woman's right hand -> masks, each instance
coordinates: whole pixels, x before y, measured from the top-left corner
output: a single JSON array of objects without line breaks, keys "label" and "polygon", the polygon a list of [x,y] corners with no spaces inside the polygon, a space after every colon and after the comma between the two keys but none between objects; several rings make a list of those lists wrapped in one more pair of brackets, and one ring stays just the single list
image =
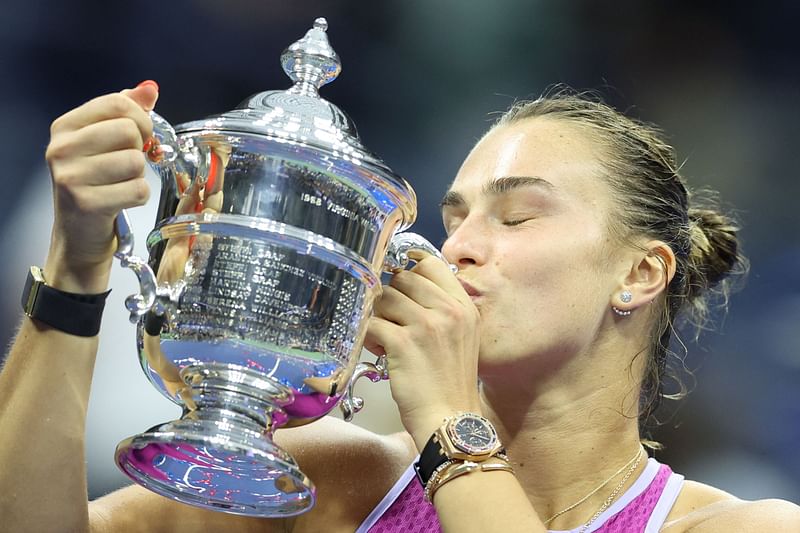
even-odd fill
[{"label": "woman's right hand", "polygon": [[148,113],[153,108],[158,97],[158,85],[147,80],[134,88],[96,98],[57,118],[51,126],[51,138],[46,155],[53,183],[54,205],[54,221],[45,275],[49,285],[66,291],[82,293],[97,293],[105,290],[115,247],[114,220],[121,209],[143,205],[149,197],[149,188],[144,177],[145,165],[144,143],[151,138],[153,125]]}]

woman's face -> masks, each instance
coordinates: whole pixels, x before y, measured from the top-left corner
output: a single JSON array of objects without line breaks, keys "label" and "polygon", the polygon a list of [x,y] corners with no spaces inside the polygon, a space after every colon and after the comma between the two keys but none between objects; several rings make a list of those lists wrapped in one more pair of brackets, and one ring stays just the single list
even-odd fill
[{"label": "woman's face", "polygon": [[579,353],[588,353],[608,315],[612,295],[618,290],[624,263],[613,254],[616,248],[606,229],[612,194],[600,174],[598,147],[575,126],[555,120],[538,118],[495,128],[477,144],[464,162],[443,202],[443,220],[448,236],[442,251],[449,261],[459,266],[459,276],[480,312],[482,321],[481,375],[521,359],[548,366],[559,365]]}]

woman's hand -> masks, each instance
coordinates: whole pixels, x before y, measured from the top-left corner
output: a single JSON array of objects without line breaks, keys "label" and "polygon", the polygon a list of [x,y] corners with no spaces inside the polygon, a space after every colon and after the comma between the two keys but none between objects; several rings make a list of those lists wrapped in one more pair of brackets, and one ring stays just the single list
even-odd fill
[{"label": "woman's hand", "polygon": [[145,82],[134,88],[96,98],[56,119],[51,126],[51,138],[46,155],[53,183],[54,205],[54,221],[45,273],[49,284],[61,289],[76,292],[102,292],[105,288],[115,245],[114,220],[121,209],[142,205],[148,200],[149,188],[144,178],[145,160],[143,145],[152,135],[152,123],[147,112],[154,107],[159,92],[155,82]]},{"label": "woman's hand", "polygon": [[480,333],[479,314],[471,299],[445,263],[433,256],[424,256],[413,269],[396,273],[376,304],[366,335],[365,347],[376,354],[386,354],[393,397],[399,408],[402,422],[420,449],[445,418],[460,411],[481,412],[477,384],[477,369]]}]

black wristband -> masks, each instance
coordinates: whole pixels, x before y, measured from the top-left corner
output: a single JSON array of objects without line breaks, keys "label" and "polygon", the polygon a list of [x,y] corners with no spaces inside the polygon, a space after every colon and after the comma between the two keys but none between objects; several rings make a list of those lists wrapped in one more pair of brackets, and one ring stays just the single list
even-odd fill
[{"label": "black wristband", "polygon": [[424,488],[437,467],[450,459],[443,453],[442,448],[434,434],[427,442],[420,454],[419,460],[413,465],[418,478]]},{"label": "black wristband", "polygon": [[99,294],[78,294],[59,290],[46,285],[41,270],[32,266],[28,273],[21,301],[24,312],[30,317],[61,331],[74,335],[88,337],[96,336],[99,331],[105,302],[110,290]]},{"label": "black wristband", "polygon": [[[447,456],[438,440],[436,432],[434,433],[423,448],[420,454],[419,459],[414,465],[416,475],[423,487],[425,487],[436,469],[446,462],[452,459]],[[504,456],[506,452],[505,448],[501,448],[495,455],[500,454]]]}]

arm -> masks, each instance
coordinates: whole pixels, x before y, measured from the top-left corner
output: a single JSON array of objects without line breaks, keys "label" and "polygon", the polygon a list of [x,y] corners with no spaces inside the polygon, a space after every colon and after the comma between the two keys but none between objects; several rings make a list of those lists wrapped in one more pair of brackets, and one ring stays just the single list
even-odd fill
[{"label": "arm", "polygon": [[[0,465],[0,489],[6,495],[0,504],[5,525],[16,531],[88,530],[84,460],[84,429],[91,379],[97,347],[97,339],[70,335],[25,317],[0,376]],[[106,289],[110,271],[114,213],[121,208],[143,203],[148,194],[143,176],[142,138],[150,135],[151,125],[146,113],[133,98],[155,100],[155,92],[141,89],[128,95],[116,94],[96,99],[64,115],[53,123],[47,157],[53,180],[55,216],[50,248],[44,270],[48,284],[54,288],[77,293],[99,293]]]},{"label": "arm", "polygon": [[0,488],[4,496],[0,500],[1,529],[16,532],[78,532],[109,533],[132,532],[152,533],[157,532],[174,533],[183,531],[192,533],[224,531],[274,533],[291,530],[292,520],[263,520],[224,514],[187,506],[162,497],[139,486],[129,486],[87,504],[87,494],[84,449],[85,419],[98,338],[80,338],[57,331],[25,318],[0,379]]},{"label": "arm", "polygon": [[[105,512],[88,512],[84,449],[85,420],[98,339],[69,335],[25,316],[0,378],[0,492],[0,512],[4,527],[14,531],[76,531],[103,530]],[[148,85],[97,98],[62,116],[53,123],[47,157],[53,181],[55,214],[50,247],[44,271],[49,286],[75,293],[98,293],[106,290],[114,245],[113,222],[118,210],[143,204],[149,196],[144,173],[143,141],[152,135],[152,125],[147,114],[158,96],[154,86]],[[185,506],[139,493],[139,488],[120,492],[112,501],[124,501],[130,494],[131,506],[119,505],[108,530],[118,531],[116,520],[123,524],[139,510],[139,527],[157,523],[169,509],[177,517],[186,517]],[[149,506],[153,512],[141,511]]]},{"label": "arm", "polygon": [[785,500],[771,499],[749,502],[744,502],[740,505],[711,517],[688,530],[693,533],[719,533],[733,531],[760,533],[800,531],[800,507]]},{"label": "arm", "polygon": [[731,498],[701,507],[678,519],[665,525],[662,533],[727,533],[733,531],[745,533],[776,533],[800,531],[800,507],[785,500],[774,499],[753,501],[747,501]]},{"label": "arm", "polygon": [[[398,403],[403,424],[413,438],[418,450],[422,450],[429,438],[445,418],[460,412],[481,413],[477,387],[477,369],[479,342],[479,314],[470,298],[445,264],[435,258],[424,258],[412,270],[395,274],[376,306],[367,334],[366,345],[373,353],[386,353],[393,399]],[[449,481],[438,489],[433,500],[443,530],[462,533],[492,531],[517,532],[542,532],[546,531],[523,489],[513,474],[502,471],[474,472]]]},{"label": "arm", "polygon": [[[5,495],[0,501],[0,510],[5,526],[15,531],[52,531],[60,528],[71,531],[87,530],[86,487],[84,460],[84,429],[91,377],[98,339],[77,337],[60,332],[26,318],[23,322],[0,378],[0,476],[0,490]],[[96,282],[102,285],[102,274]]]},{"label": "arm", "polygon": [[95,533],[171,533],[180,532],[195,533],[229,531],[239,533],[279,533],[292,531],[293,520],[268,520],[221,513],[182,504],[160,496],[137,485],[132,485],[109,494],[92,502],[89,507],[90,532]]}]

